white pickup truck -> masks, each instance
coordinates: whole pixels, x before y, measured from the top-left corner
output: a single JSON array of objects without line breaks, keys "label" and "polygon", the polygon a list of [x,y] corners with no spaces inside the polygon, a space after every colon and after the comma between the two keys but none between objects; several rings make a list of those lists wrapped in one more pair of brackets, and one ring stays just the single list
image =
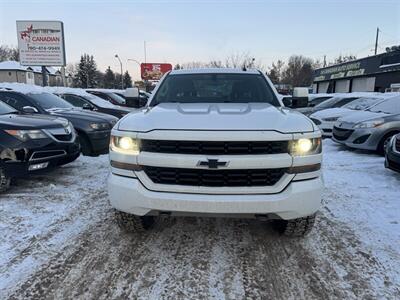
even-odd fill
[{"label": "white pickup truck", "polygon": [[118,224],[125,229],[139,231],[150,228],[159,215],[184,216],[200,215],[205,216],[253,217],[265,220],[271,220],[277,229],[288,236],[303,236],[313,227],[316,213],[320,206],[322,185],[321,174],[321,132],[306,116],[284,107],[281,98],[270,81],[262,72],[255,70],[222,69],[174,70],[163,76],[144,109],[128,114],[113,127],[110,145],[110,157],[111,171],[108,184],[110,203],[115,209]]}]

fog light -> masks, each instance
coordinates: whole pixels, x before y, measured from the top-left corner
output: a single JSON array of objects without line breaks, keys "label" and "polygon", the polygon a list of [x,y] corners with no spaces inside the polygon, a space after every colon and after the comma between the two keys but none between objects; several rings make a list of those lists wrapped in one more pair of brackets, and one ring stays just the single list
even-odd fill
[{"label": "fog light", "polygon": [[33,164],[28,167],[28,169],[29,171],[33,171],[43,169],[47,167],[49,163],[50,162],[43,162],[45,163]]}]

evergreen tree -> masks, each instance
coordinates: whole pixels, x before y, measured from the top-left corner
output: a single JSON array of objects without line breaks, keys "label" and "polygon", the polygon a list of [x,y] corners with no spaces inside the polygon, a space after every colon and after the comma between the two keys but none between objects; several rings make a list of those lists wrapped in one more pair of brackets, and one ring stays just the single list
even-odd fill
[{"label": "evergreen tree", "polygon": [[121,74],[119,73],[115,73],[115,78],[113,88],[118,89],[122,89],[121,84]]},{"label": "evergreen tree", "polygon": [[91,56],[85,53],[81,57],[80,61],[77,67],[77,71],[74,79],[76,87],[87,88],[92,88],[97,87],[97,66],[93,56]]},{"label": "evergreen tree", "polygon": [[124,74],[123,83],[124,81],[124,88],[131,88],[132,86],[132,79],[129,73],[128,72],[127,70]]},{"label": "evergreen tree", "polygon": [[114,88],[115,79],[115,75],[113,71],[111,70],[110,66],[109,66],[106,71],[103,80],[103,84],[104,88]]}]

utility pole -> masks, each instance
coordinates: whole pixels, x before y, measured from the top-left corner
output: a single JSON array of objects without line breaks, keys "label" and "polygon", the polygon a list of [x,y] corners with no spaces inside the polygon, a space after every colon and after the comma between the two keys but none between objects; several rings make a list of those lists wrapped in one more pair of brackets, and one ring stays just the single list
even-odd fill
[{"label": "utility pole", "polygon": [[122,91],[124,89],[123,78],[123,73],[122,62],[119,56],[117,55],[119,54],[115,54],[115,56],[118,60],[120,64],[121,76],[121,87]]},{"label": "utility pole", "polygon": [[377,27],[376,35],[375,48],[375,55],[377,55],[378,42],[379,34],[379,27]]},{"label": "utility pole", "polygon": [[147,57],[145,56],[147,56],[146,49],[146,41],[144,41],[144,63],[148,62],[147,61]]}]

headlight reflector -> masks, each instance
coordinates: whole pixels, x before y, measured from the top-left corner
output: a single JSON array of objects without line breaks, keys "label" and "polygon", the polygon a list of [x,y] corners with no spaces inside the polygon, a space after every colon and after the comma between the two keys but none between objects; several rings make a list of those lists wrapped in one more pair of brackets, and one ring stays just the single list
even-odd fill
[{"label": "headlight reflector", "polygon": [[39,139],[48,138],[48,136],[41,130],[5,130],[5,132],[17,138],[22,141],[26,141],[30,139]]},{"label": "headlight reflector", "polygon": [[110,145],[112,151],[118,152],[123,154],[134,155],[138,155],[140,151],[139,139],[138,141],[137,139],[130,137],[126,136],[122,137],[118,136],[111,136]]},{"label": "headlight reflector", "polygon": [[295,140],[291,142],[290,151],[291,154],[296,156],[300,156],[316,154],[321,153],[322,148],[321,143],[321,138],[300,138],[302,139]]},{"label": "headlight reflector", "polygon": [[328,122],[334,122],[338,120],[340,118],[338,117],[327,117],[329,118],[324,118],[321,120]]},{"label": "headlight reflector", "polygon": [[107,123],[91,123],[90,126],[92,129],[97,130],[103,130],[111,128],[109,127],[111,126]]},{"label": "headlight reflector", "polygon": [[376,119],[378,120],[367,121],[359,123],[354,125],[353,128],[371,128],[378,127],[383,124],[384,124],[384,120],[382,119]]}]

